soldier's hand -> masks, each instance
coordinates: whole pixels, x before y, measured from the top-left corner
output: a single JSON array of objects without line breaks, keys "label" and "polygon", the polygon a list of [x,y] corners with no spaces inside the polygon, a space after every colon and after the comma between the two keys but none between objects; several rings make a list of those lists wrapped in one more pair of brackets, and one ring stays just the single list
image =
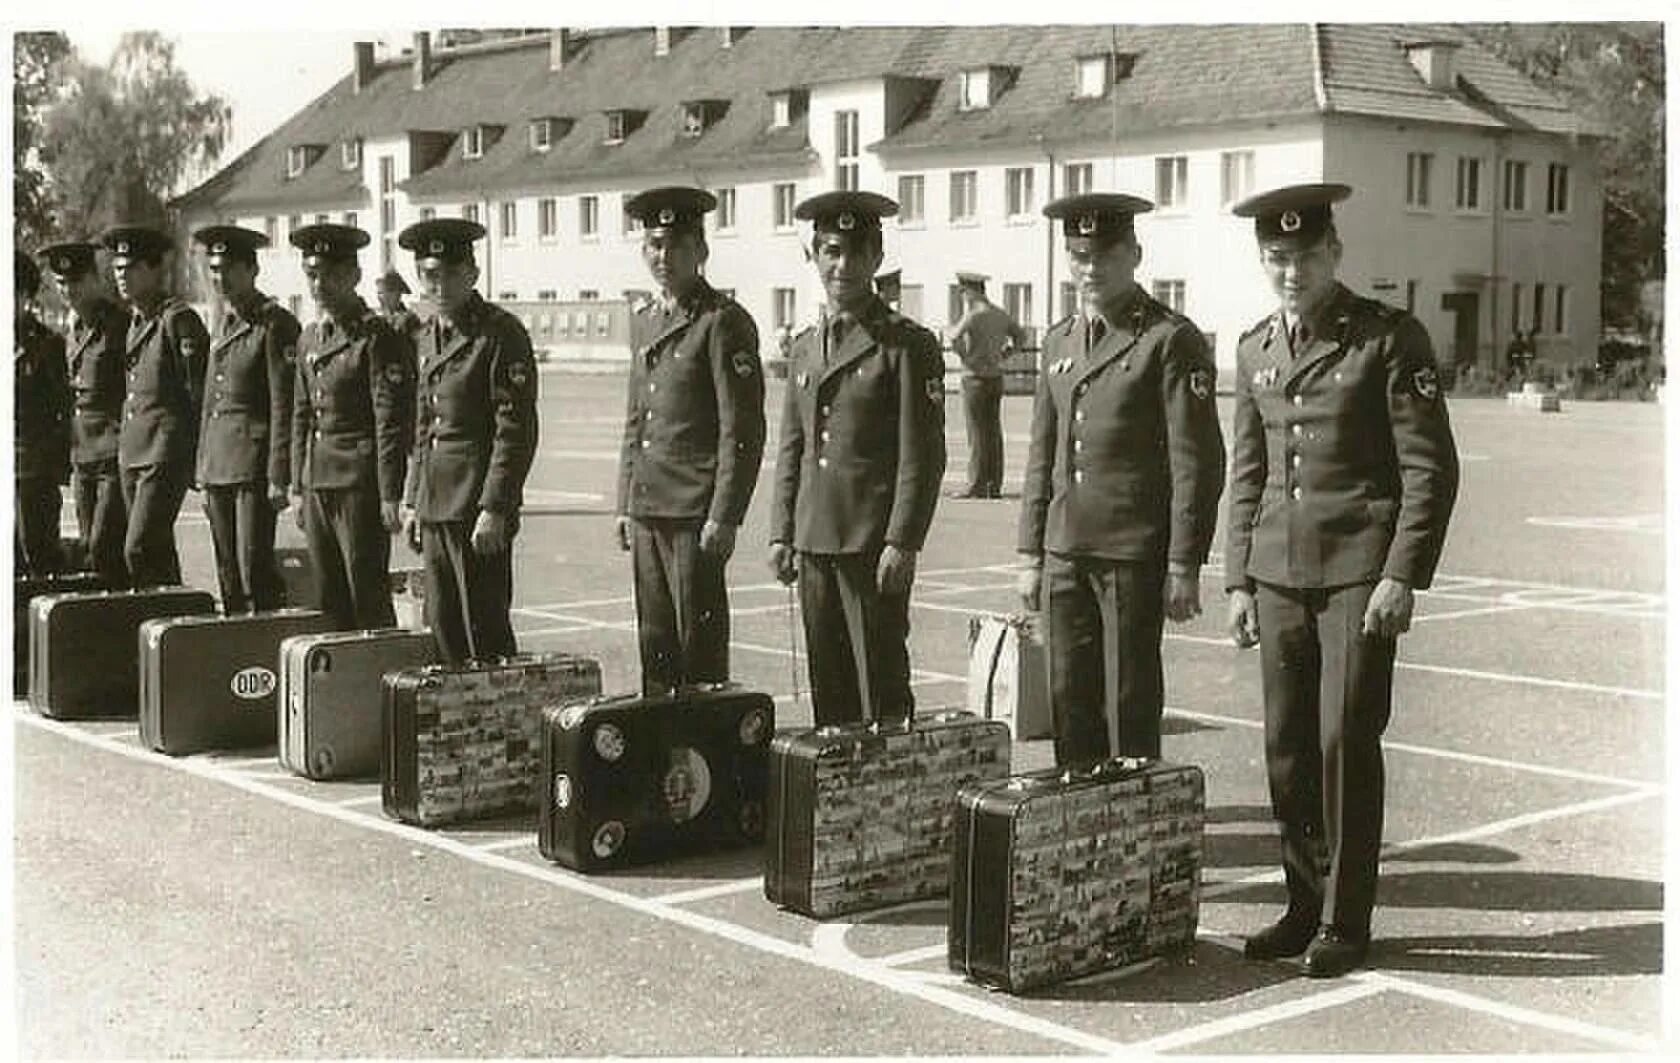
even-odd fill
[{"label": "soldier's hand", "polygon": [[630,518],[626,516],[620,516],[615,519],[614,531],[616,543],[621,551],[630,551],[632,547],[632,535]]},{"label": "soldier's hand", "polygon": [[768,554],[768,564],[774,578],[785,585],[790,585],[798,578],[795,563],[795,552],[789,544],[782,542],[771,542]]},{"label": "soldier's hand", "polygon": [[1257,603],[1253,593],[1243,589],[1230,591],[1228,628],[1233,641],[1238,648],[1249,648],[1258,644],[1260,638]]},{"label": "soldier's hand", "polygon": [[381,521],[386,533],[394,533],[400,530],[402,526],[401,506],[399,502],[392,501],[381,503]]},{"label": "soldier's hand", "polygon": [[274,513],[278,514],[288,508],[290,501],[286,487],[272,487],[269,493],[268,500]]},{"label": "soldier's hand", "polygon": [[480,510],[472,530],[471,541],[474,551],[481,555],[490,555],[504,552],[508,546],[509,532],[507,519],[503,515],[486,510]]},{"label": "soldier's hand", "polygon": [[305,519],[305,508],[301,494],[296,494],[294,498],[295,505],[292,507],[296,526],[301,530],[305,528],[306,524]]},{"label": "soldier's hand", "polygon": [[883,548],[877,567],[877,583],[881,594],[897,595],[908,594],[914,579],[917,555],[916,551],[888,544]]},{"label": "soldier's hand", "polygon": [[1176,573],[1169,570],[1166,578],[1164,603],[1166,616],[1176,623],[1185,622],[1201,614],[1199,595],[1199,571],[1193,570],[1188,572]]},{"label": "soldier's hand", "polygon": [[1029,613],[1039,613],[1042,584],[1042,565],[1038,557],[1024,558],[1023,565],[1017,575],[1017,593],[1021,600],[1023,610]]},{"label": "soldier's hand", "polygon": [[1412,618],[1414,602],[1412,589],[1400,581],[1390,578],[1384,578],[1378,583],[1368,602],[1363,619],[1363,634],[1383,639],[1394,639],[1409,629]]},{"label": "soldier's hand", "polygon": [[412,507],[405,507],[404,520],[404,530],[405,540],[412,551],[416,553],[422,553],[422,546],[421,527],[415,511]]},{"label": "soldier's hand", "polygon": [[732,555],[736,538],[736,530],[735,526],[707,519],[703,525],[699,537],[699,547],[702,552],[710,555],[720,562],[728,560]]}]

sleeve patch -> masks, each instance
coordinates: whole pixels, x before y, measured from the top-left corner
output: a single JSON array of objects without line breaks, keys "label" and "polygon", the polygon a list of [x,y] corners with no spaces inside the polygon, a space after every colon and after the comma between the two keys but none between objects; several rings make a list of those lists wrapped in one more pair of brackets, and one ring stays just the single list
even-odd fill
[{"label": "sleeve patch", "polygon": [[1437,370],[1435,366],[1429,365],[1414,370],[1411,377],[1411,381],[1415,394],[1420,398],[1427,401],[1435,401],[1440,395],[1440,384]]},{"label": "sleeve patch", "polygon": [[925,381],[925,388],[927,397],[930,403],[942,405],[944,397],[944,382],[941,376],[929,376]]},{"label": "sleeve patch", "polygon": [[404,382],[406,378],[406,368],[399,362],[393,361],[386,366],[385,372],[385,376],[388,381],[393,384],[400,384]]},{"label": "sleeve patch", "polygon": [[524,389],[530,383],[530,368],[528,363],[522,360],[515,362],[508,366],[506,373],[509,384],[518,389]]},{"label": "sleeve patch", "polygon": [[746,379],[752,376],[757,372],[757,360],[751,351],[741,350],[734,353],[732,357],[732,367],[736,375]]},{"label": "sleeve patch", "polygon": [[1198,368],[1191,371],[1189,375],[1189,387],[1192,393],[1197,399],[1206,400],[1213,393],[1213,372],[1204,368]]}]

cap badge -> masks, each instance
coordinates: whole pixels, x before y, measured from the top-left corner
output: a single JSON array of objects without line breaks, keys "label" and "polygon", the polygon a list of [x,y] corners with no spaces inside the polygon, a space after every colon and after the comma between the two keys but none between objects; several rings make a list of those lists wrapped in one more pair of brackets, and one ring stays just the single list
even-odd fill
[{"label": "cap badge", "polygon": [[837,217],[836,222],[837,228],[843,231],[850,231],[854,229],[856,225],[856,219],[853,213],[849,212],[841,212]]},{"label": "cap badge", "polygon": [[117,241],[116,248],[116,253],[125,255],[130,253],[130,246],[129,242],[125,240]]},{"label": "cap badge", "polygon": [[664,208],[658,212],[658,223],[663,226],[668,226],[674,223],[676,219],[675,212],[670,208]]},{"label": "cap badge", "polygon": [[1078,220],[1078,230],[1081,236],[1088,236],[1094,234],[1098,228],[1098,217],[1093,213],[1087,213],[1081,215]]},{"label": "cap badge", "polygon": [[445,249],[445,243],[441,240],[432,240],[429,244],[428,249],[431,254],[440,255],[444,253]]},{"label": "cap badge", "polygon": [[312,250],[315,254],[322,255],[330,253],[331,246],[328,241],[321,239],[314,242]]},{"label": "cap badge", "polygon": [[1291,233],[1298,231],[1301,227],[1302,221],[1298,212],[1289,209],[1281,214],[1279,220],[1279,227],[1282,232]]},{"label": "cap badge", "polygon": [[53,257],[52,266],[55,272],[64,273],[68,273],[72,267],[72,260],[67,254]]},{"label": "cap badge", "polygon": [[222,254],[229,250],[225,241],[215,241],[211,247],[211,252],[217,254]]}]

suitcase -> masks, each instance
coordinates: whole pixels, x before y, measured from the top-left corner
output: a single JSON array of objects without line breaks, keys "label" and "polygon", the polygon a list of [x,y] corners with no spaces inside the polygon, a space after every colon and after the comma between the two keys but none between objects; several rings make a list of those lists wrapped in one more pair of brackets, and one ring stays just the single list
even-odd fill
[{"label": "suitcase", "polygon": [[382,680],[381,778],[383,811],[401,822],[428,827],[535,810],[538,798],[544,708],[600,694],[600,666],[595,660],[556,653],[452,667],[438,665],[387,673]]},{"label": "suitcase", "polygon": [[314,608],[318,602],[318,589],[314,567],[307,548],[302,546],[275,546],[274,554],[284,594],[284,601],[288,606],[298,608]]},{"label": "suitcase", "polygon": [[538,809],[538,844],[543,856],[581,872],[654,861],[682,852],[731,847],[761,841],[765,824],[766,750],[774,731],[774,703],[768,695],[718,683],[654,696],[622,695],[548,707],[543,716],[541,791]]},{"label": "suitcase", "polygon": [[1072,774],[1053,769],[966,788],[960,796],[950,893],[948,955],[951,968],[982,984],[1019,992],[1191,948],[1197,925],[1205,800],[1203,774],[1198,767],[1135,759],[1106,762],[1091,773]]},{"label": "suitcase", "polygon": [[380,630],[292,636],[280,644],[278,758],[283,767],[311,779],[377,777],[380,768],[382,681],[384,673],[435,663],[438,649],[430,631]]},{"label": "suitcase", "polygon": [[397,627],[417,631],[426,627],[424,612],[424,574],[421,568],[392,569],[388,574]]},{"label": "suitcase", "polygon": [[26,697],[29,692],[31,651],[29,615],[30,603],[41,596],[58,594],[101,591],[108,585],[103,578],[92,572],[74,572],[54,576],[14,578],[14,640],[13,683],[14,697]]},{"label": "suitcase", "polygon": [[30,703],[37,713],[55,718],[132,717],[138,712],[138,630],[144,621],[162,617],[215,614],[215,601],[209,592],[182,586],[124,591],[99,591],[52,595],[34,599],[29,617],[30,643]]},{"label": "suitcase", "polygon": [[1053,737],[1048,661],[1041,635],[1032,617],[993,615],[976,615],[969,618],[969,665],[967,677],[967,710],[988,719],[1000,719],[1009,725],[1016,741]]},{"label": "suitcase", "polygon": [[331,631],[332,619],[315,610],[287,609],[246,615],[183,617],[148,620],[140,626],[140,681],[139,716],[141,740],[148,748],[171,755],[272,745],[276,741],[279,644],[289,637]]},{"label": "suitcase", "polygon": [[765,854],[765,893],[773,903],[819,918],[941,895],[947,890],[956,794],[966,784],[1008,776],[1011,748],[1007,726],[955,710],[886,725],[854,724],[780,733],[771,742]]}]

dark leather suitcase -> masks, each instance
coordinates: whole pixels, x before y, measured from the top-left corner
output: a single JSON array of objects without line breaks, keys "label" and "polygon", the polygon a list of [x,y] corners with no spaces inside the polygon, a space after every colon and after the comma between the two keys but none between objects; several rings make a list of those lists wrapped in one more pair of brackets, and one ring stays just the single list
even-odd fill
[{"label": "dark leather suitcase", "polygon": [[207,591],[180,586],[131,591],[98,591],[44,596],[34,600],[30,612],[30,704],[40,714],[56,718],[133,717],[138,711],[139,666],[138,631],[144,621],[162,617],[215,614],[215,601]]},{"label": "dark leather suitcase", "polygon": [[1205,803],[1203,775],[1199,767],[1124,759],[1105,763],[1089,773],[1053,769],[968,787],[960,794],[949,906],[948,957],[951,968],[982,984],[1019,992],[1191,948],[1197,926]]},{"label": "dark leather suitcase", "polygon": [[544,708],[599,694],[601,687],[599,662],[571,655],[556,654],[468,664],[459,668],[438,665],[387,673],[382,680],[382,730],[381,761],[382,803],[386,815],[406,823],[428,827],[535,810],[538,800]]},{"label": "dark leather suitcase", "polygon": [[30,669],[30,628],[29,619],[30,603],[40,596],[103,590],[108,586],[102,577],[90,572],[75,572],[47,577],[14,578],[14,635],[13,688],[15,697],[26,697],[29,691]]},{"label": "dark leather suitcase", "polygon": [[543,856],[577,870],[586,871],[650,862],[682,853],[755,843],[764,837],[767,746],[774,732],[774,703],[768,695],[721,683],[652,696],[622,695],[550,707],[544,713],[538,843]]},{"label": "dark leather suitcase", "polygon": [[385,673],[436,663],[439,654],[431,631],[377,630],[293,636],[280,644],[280,715],[278,759],[289,770],[312,779],[374,777],[379,773],[382,730],[382,678]]},{"label": "dark leather suitcase", "polygon": [[858,724],[784,732],[771,740],[765,859],[765,896],[779,905],[819,918],[941,895],[947,890],[957,792],[969,783],[1008,776],[1011,752],[1008,726],[954,710],[886,725]]},{"label": "dark leather suitcase", "polygon": [[331,630],[332,619],[315,610],[287,609],[237,616],[183,617],[148,620],[140,626],[140,737],[146,747],[172,755],[273,745],[276,741],[279,644],[289,637]]},{"label": "dark leather suitcase", "polygon": [[317,581],[314,566],[306,546],[276,546],[274,550],[275,561],[280,576],[285,602],[288,606],[298,608],[314,608],[318,603]]}]

